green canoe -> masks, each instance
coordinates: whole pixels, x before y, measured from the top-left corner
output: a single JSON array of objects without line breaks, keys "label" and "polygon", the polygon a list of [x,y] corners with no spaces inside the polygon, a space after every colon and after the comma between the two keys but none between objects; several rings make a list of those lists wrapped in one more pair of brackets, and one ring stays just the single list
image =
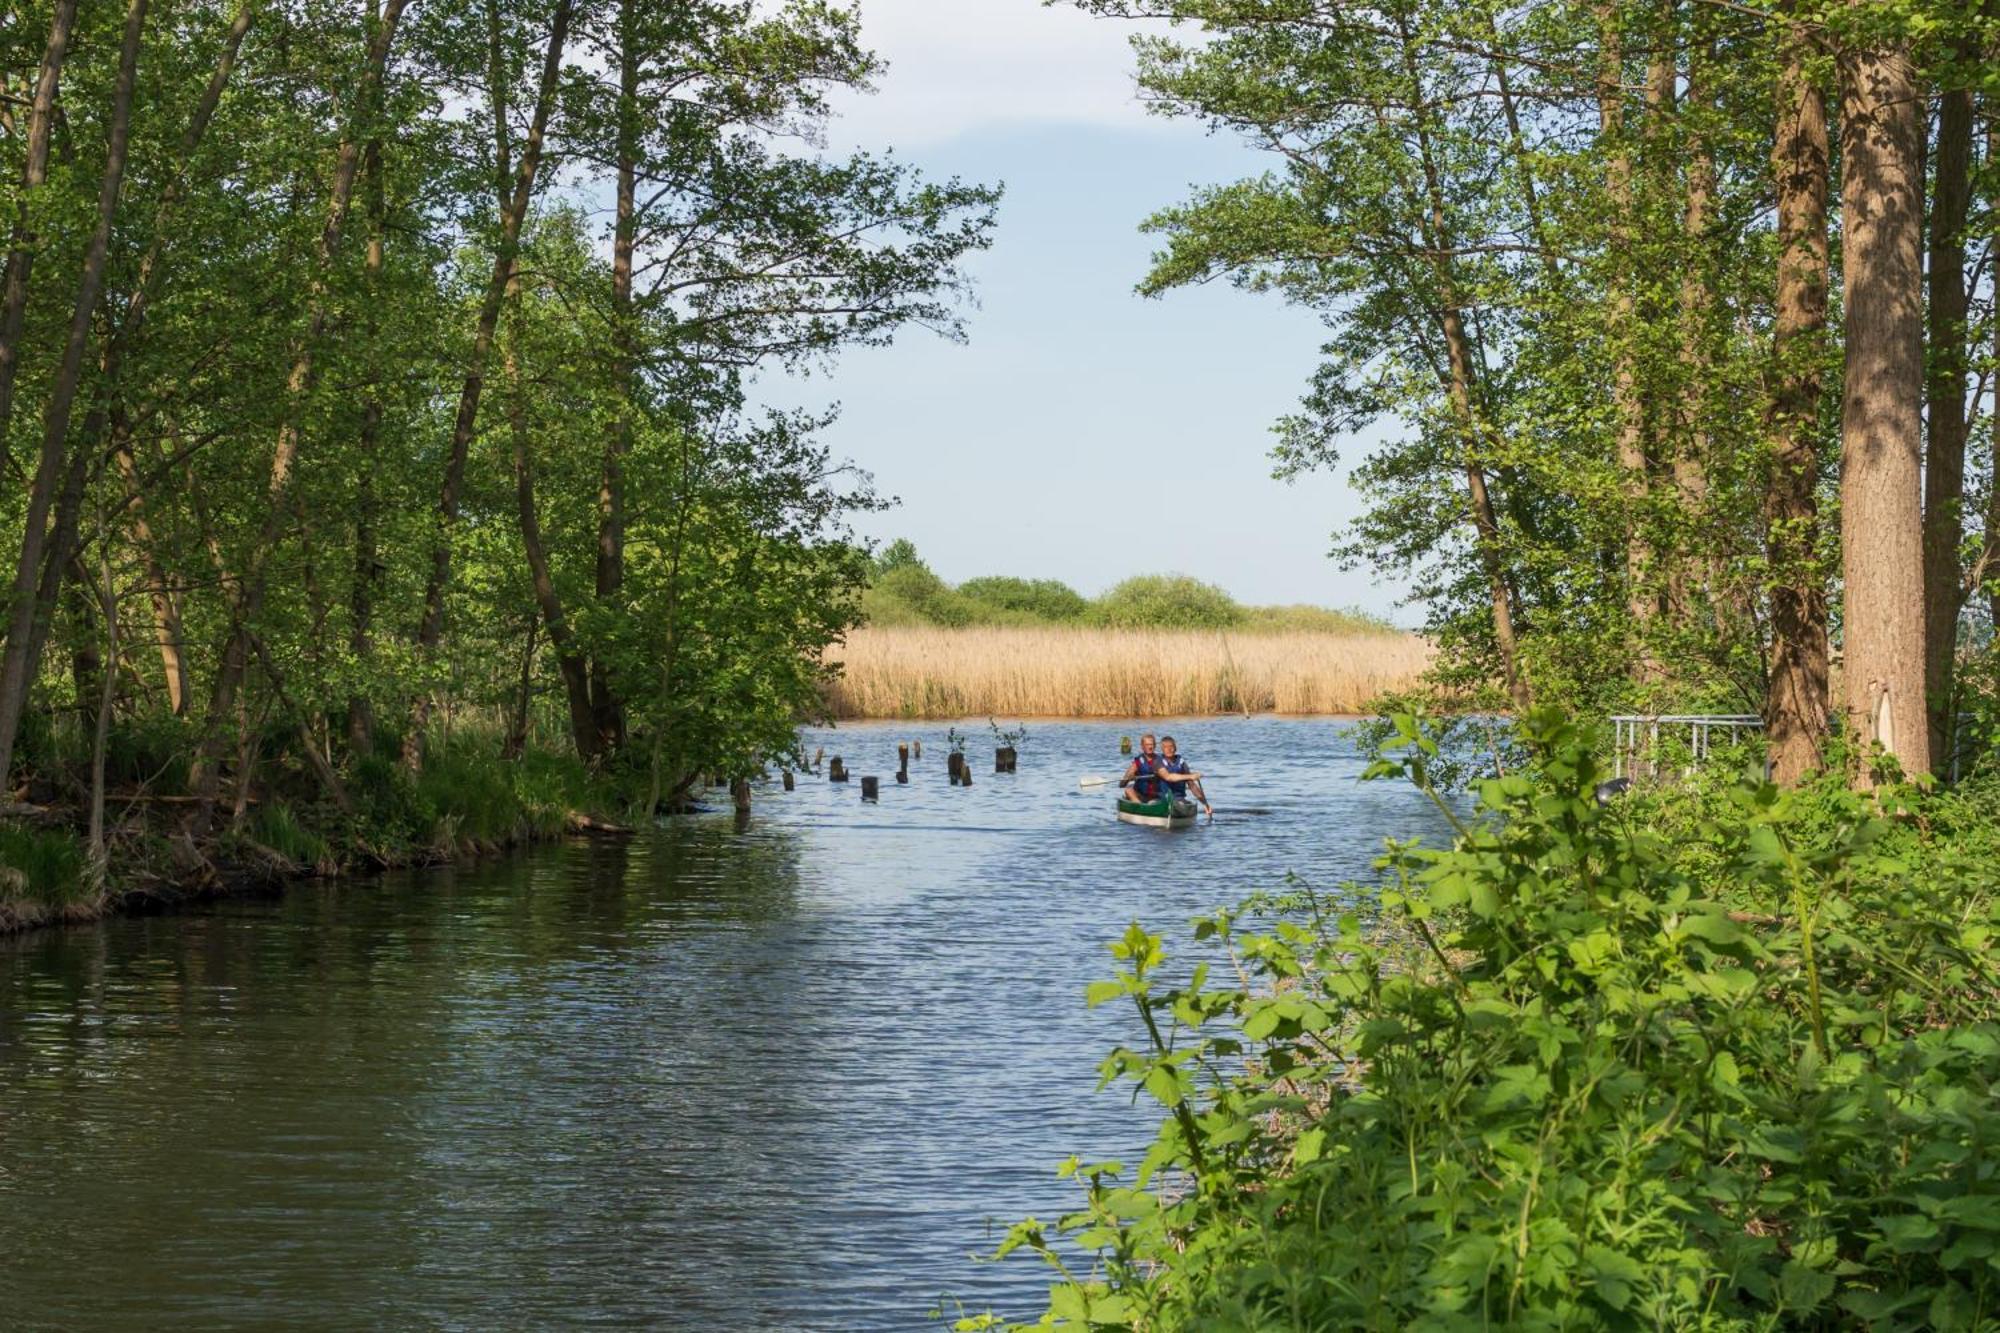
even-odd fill
[{"label": "green canoe", "polygon": [[1190,827],[1196,822],[1199,807],[1193,801],[1163,797],[1150,802],[1137,803],[1119,799],[1116,804],[1118,821],[1149,827],[1176,829]]}]

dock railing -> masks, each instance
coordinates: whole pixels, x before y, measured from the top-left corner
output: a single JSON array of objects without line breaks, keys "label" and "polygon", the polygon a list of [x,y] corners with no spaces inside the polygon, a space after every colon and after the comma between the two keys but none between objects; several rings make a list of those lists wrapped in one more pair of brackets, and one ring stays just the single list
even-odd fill
[{"label": "dock railing", "polygon": [[1763,731],[1763,719],[1756,715],[1614,715],[1614,777],[1627,779],[1658,774],[1656,758],[1663,737],[1670,742],[1683,738],[1685,742],[1686,773],[1708,756],[1719,742],[1726,746],[1744,739],[1747,733]]}]

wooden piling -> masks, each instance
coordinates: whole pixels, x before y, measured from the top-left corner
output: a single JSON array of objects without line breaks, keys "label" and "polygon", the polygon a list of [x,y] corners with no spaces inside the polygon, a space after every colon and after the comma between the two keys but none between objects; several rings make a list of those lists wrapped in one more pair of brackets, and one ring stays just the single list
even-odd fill
[{"label": "wooden piling", "polygon": [[922,745],[920,739],[913,743],[913,757],[919,760],[922,758]]},{"label": "wooden piling", "polygon": [[845,767],[843,759],[839,756],[833,756],[828,763],[827,780],[833,782],[846,782],[849,776]]},{"label": "wooden piling", "polygon": [[783,771],[782,778],[783,789],[788,792],[795,791],[795,777],[791,770],[787,769]]},{"label": "wooden piling", "polygon": [[1016,769],[1017,754],[1015,748],[1011,746],[1003,746],[997,748],[995,752],[995,773],[1014,773]]},{"label": "wooden piling", "polygon": [[737,778],[729,781],[730,792],[736,813],[740,817],[747,817],[751,808],[751,788],[747,779]]},{"label": "wooden piling", "polygon": [[960,752],[954,751],[948,755],[947,763],[948,773],[953,785],[959,784],[965,772],[964,755]]},{"label": "wooden piling", "polygon": [[865,802],[879,802],[879,777],[870,775],[861,777],[861,799]]},{"label": "wooden piling", "polygon": [[895,776],[897,783],[906,785],[909,780],[907,769],[899,769]]}]

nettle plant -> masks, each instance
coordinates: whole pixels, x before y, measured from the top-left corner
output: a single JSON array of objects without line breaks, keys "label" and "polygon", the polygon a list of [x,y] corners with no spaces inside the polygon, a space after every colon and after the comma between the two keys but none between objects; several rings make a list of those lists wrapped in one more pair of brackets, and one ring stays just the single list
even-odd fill
[{"label": "nettle plant", "polygon": [[[1091,1004],[1131,1004],[1144,1040],[1104,1061],[1105,1083],[1130,1083],[1165,1109],[1156,1140],[1139,1164],[1068,1162],[1085,1204],[1052,1227],[1026,1219],[1000,1249],[1037,1251],[1058,1273],[1048,1309],[1032,1327],[1303,1328],[1976,1327],[2000,1319],[2000,1025],[2000,966],[1991,878],[1934,843],[1920,796],[1739,785],[1689,829],[1641,801],[1598,802],[1599,738],[1545,712],[1523,724],[1531,769],[1477,785],[1481,814],[1457,825],[1451,848],[1392,841],[1381,859],[1380,914],[1330,913],[1315,893],[1277,919],[1222,911],[1194,927],[1217,961],[1172,984],[1161,939],[1135,924],[1113,948],[1118,975],[1089,989]],[[1429,792],[1437,742],[1416,716],[1402,715],[1371,778],[1403,777]],[[1688,842],[1701,842],[1700,877],[1682,867]],[[1003,1326],[983,1315],[960,1328]]]}]

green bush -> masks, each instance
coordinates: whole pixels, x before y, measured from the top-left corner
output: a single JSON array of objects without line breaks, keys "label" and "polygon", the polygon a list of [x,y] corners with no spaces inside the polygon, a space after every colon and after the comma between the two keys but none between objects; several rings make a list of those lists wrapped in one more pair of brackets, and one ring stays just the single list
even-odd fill
[{"label": "green bush", "polygon": [[1069,586],[1057,580],[1029,580],[1004,576],[987,576],[966,581],[956,589],[961,597],[983,609],[1018,615],[1031,622],[1066,623],[1080,620],[1089,610],[1090,602]]},{"label": "green bush", "polygon": [[1130,578],[1114,586],[1093,604],[1090,619],[1105,626],[1120,628],[1193,629],[1229,628],[1242,624],[1246,616],[1243,610],[1224,590],[1183,575],[1144,575]]},{"label": "green bush", "polygon": [[[1332,912],[1312,891],[1261,930],[1233,912],[1197,923],[1196,936],[1235,963],[1218,989],[1201,966],[1185,986],[1166,982],[1160,941],[1136,925],[1113,950],[1125,967],[1088,998],[1134,1005],[1147,1040],[1106,1060],[1105,1078],[1134,1080],[1166,1110],[1157,1141],[1137,1169],[1071,1164],[1088,1201],[1060,1225],[1095,1262],[1078,1272],[1048,1227],[1023,1221],[1002,1247],[1035,1249],[1059,1269],[1048,1320],[1155,1329],[1435,1328],[1966,1328],[1989,1326],[2000,1301],[2000,1209],[1991,1146],[2000,1141],[2000,924],[1992,856],[2000,798],[1981,790],[1939,799],[1904,790],[1858,797],[1831,780],[1794,794],[1748,783],[1689,801],[1713,814],[1666,828],[1657,805],[1596,797],[1602,739],[1544,712],[1523,727],[1531,771],[1479,784],[1483,814],[1444,851],[1391,843],[1378,920]],[[1437,745],[1407,714],[1373,776],[1407,775],[1460,822],[1429,781]]]},{"label": "green bush", "polygon": [[36,828],[14,824],[0,824],[0,868],[13,872],[8,884],[0,884],[0,898],[19,895],[51,907],[80,902],[87,896],[85,846],[76,835],[65,830]]}]

